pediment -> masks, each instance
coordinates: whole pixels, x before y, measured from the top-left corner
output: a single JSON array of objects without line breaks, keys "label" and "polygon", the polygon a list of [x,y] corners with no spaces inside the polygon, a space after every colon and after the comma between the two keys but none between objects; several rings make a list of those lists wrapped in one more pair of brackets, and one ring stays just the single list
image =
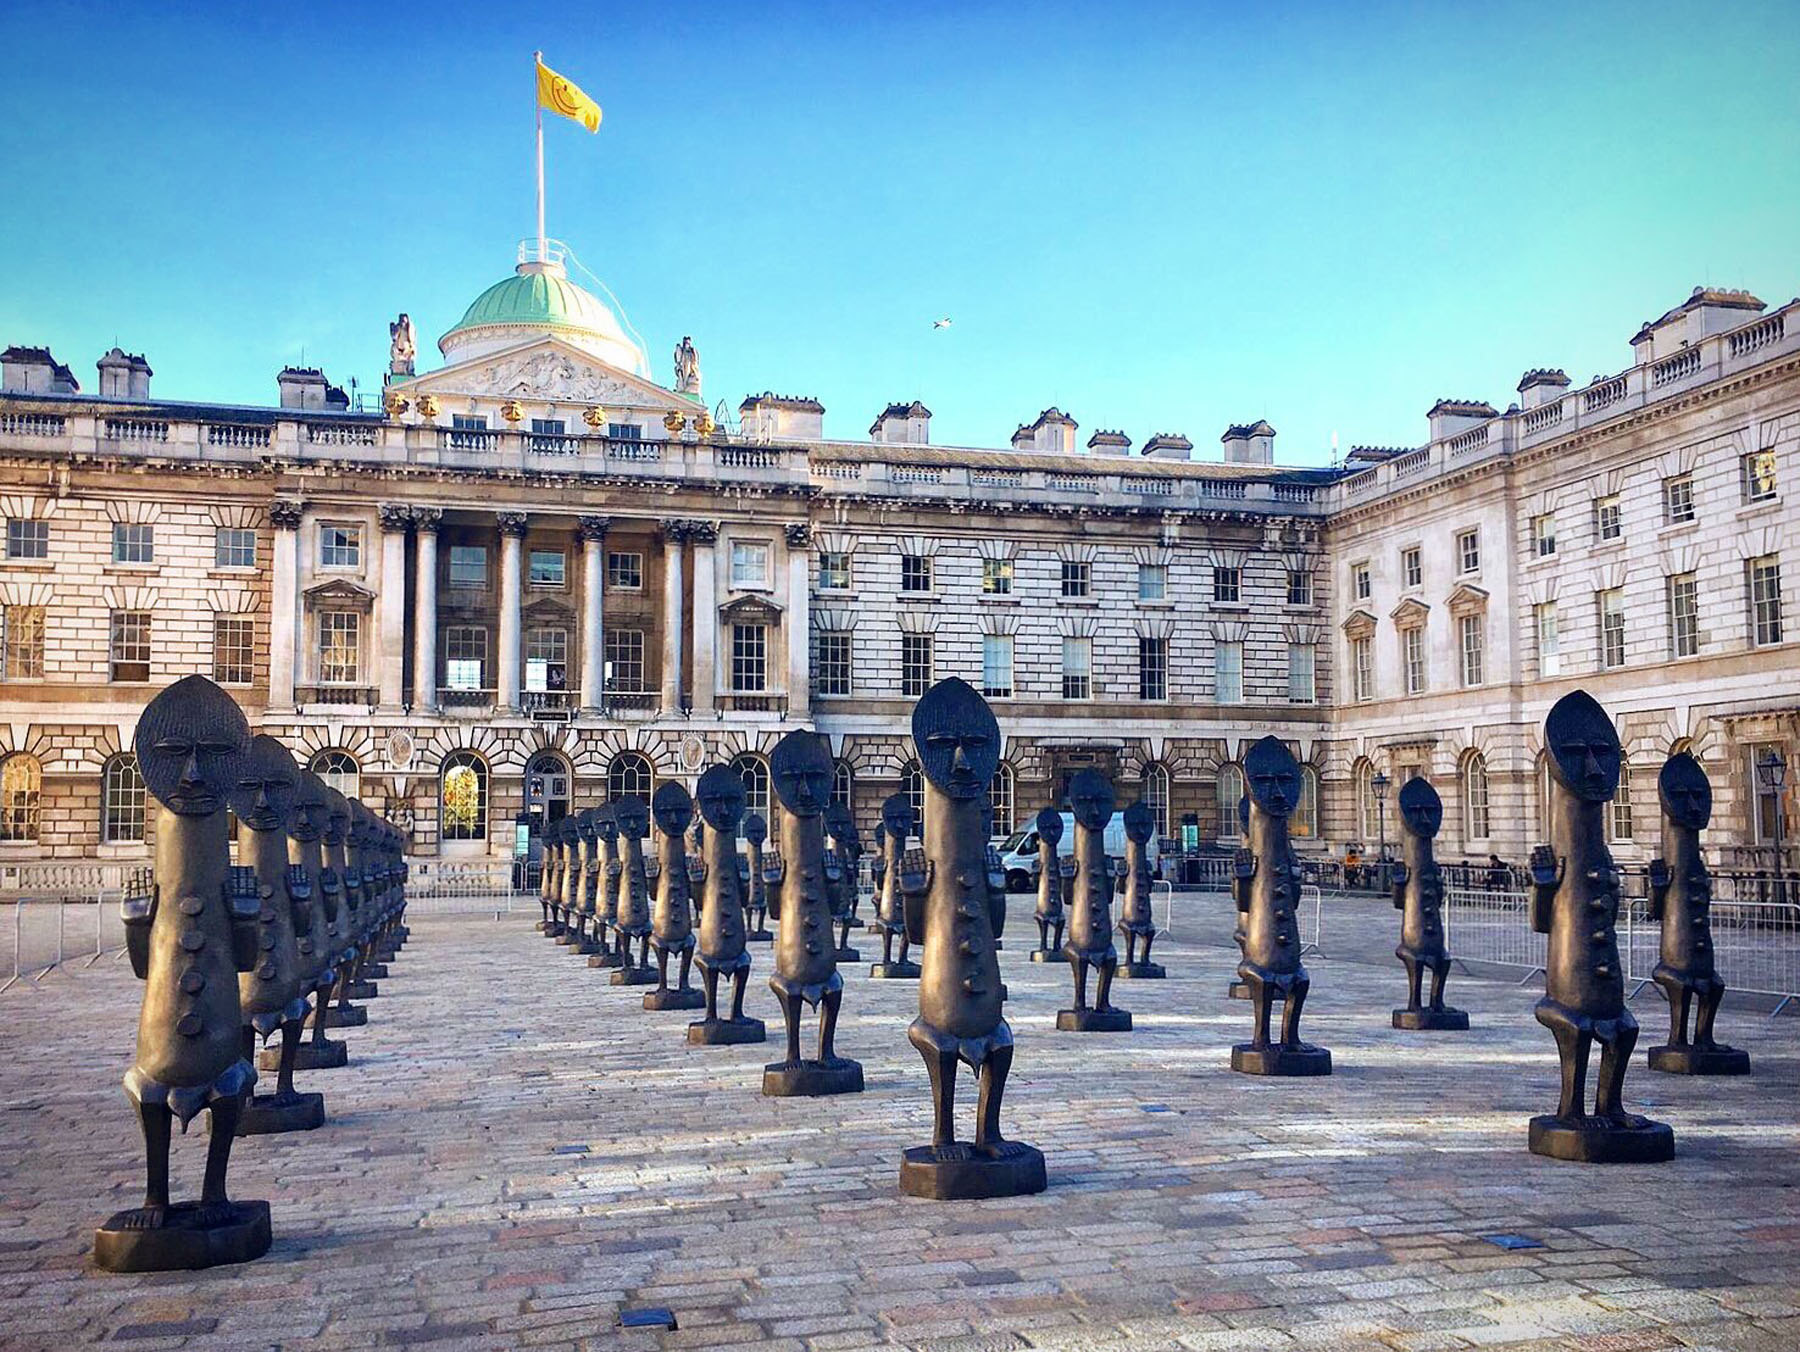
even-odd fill
[{"label": "pediment", "polygon": [[1461,583],[1452,591],[1447,599],[1447,606],[1453,614],[1461,614],[1485,609],[1489,601],[1489,591],[1469,583]]},{"label": "pediment", "polygon": [[1390,612],[1390,618],[1400,625],[1424,623],[1429,613],[1429,604],[1409,596]]},{"label": "pediment", "polygon": [[609,364],[555,336],[541,336],[511,348],[442,367],[391,387],[407,396],[423,393],[580,404],[694,412],[697,401],[673,393],[639,376]]},{"label": "pediment", "polygon": [[1340,627],[1347,636],[1354,639],[1372,634],[1378,626],[1378,621],[1372,613],[1365,609],[1357,608],[1345,619]]},{"label": "pediment", "polygon": [[308,604],[367,610],[371,609],[375,598],[374,592],[346,579],[334,578],[316,583],[305,590],[304,596]]},{"label": "pediment", "polygon": [[721,607],[719,612],[721,619],[728,622],[773,624],[779,622],[782,612],[781,608],[766,598],[756,595],[744,595]]}]

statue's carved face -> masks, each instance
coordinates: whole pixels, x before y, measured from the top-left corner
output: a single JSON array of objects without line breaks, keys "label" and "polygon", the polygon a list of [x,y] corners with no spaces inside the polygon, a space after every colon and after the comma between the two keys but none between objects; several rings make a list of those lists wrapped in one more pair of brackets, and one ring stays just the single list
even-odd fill
[{"label": "statue's carved face", "polygon": [[288,829],[291,838],[303,842],[318,841],[321,837],[329,815],[327,787],[317,775],[309,771],[302,771],[294,793]]},{"label": "statue's carved face", "polygon": [[1112,783],[1096,770],[1085,769],[1073,775],[1069,787],[1070,809],[1077,823],[1091,831],[1103,831],[1113,815],[1115,801]]},{"label": "statue's carved face", "polygon": [[953,676],[932,686],[918,702],[913,714],[913,735],[923,775],[953,799],[969,800],[986,791],[999,764],[1001,742],[997,722],[985,701],[967,682]]},{"label": "statue's carved face", "polygon": [[746,807],[746,798],[741,776],[728,765],[714,765],[702,774],[696,784],[696,799],[701,819],[715,831],[735,833],[743,819]]},{"label": "statue's carved face", "polygon": [[1154,817],[1147,803],[1140,801],[1132,804],[1125,809],[1123,816],[1123,823],[1127,838],[1140,844],[1148,842],[1154,830]]},{"label": "statue's carved face", "polygon": [[825,826],[827,833],[841,851],[847,854],[859,853],[861,846],[857,830],[849,810],[842,803],[831,803],[825,814]]},{"label": "statue's carved face", "polygon": [[649,809],[642,797],[631,795],[621,799],[615,806],[614,814],[619,834],[628,839],[641,840],[649,834]]},{"label": "statue's carved face", "polygon": [[132,745],[148,792],[170,811],[182,816],[205,817],[221,810],[241,775],[250,750],[251,734],[243,714],[231,697],[208,679],[195,675],[177,681],[150,700],[139,720]]},{"label": "statue's carved face", "polygon": [[1712,804],[1710,781],[1697,759],[1687,752],[1680,752],[1668,758],[1659,774],[1659,793],[1664,808],[1672,821],[1685,828],[1697,831],[1705,828],[1709,822]]},{"label": "statue's carved face", "polygon": [[608,844],[616,843],[619,833],[614,807],[609,805],[595,810],[595,829],[600,840]]},{"label": "statue's carved face", "polygon": [[1563,697],[1552,708],[1545,722],[1545,737],[1551,756],[1551,770],[1557,781],[1578,798],[1591,802],[1609,802],[1617,791],[1621,762],[1621,749],[1616,730],[1600,705],[1587,692],[1576,690]]},{"label": "statue's carved face", "polygon": [[580,838],[591,843],[598,838],[598,829],[595,813],[592,809],[579,813],[574,819],[576,830]]},{"label": "statue's carved face", "polygon": [[693,801],[687,790],[677,782],[670,780],[657,787],[653,796],[651,812],[659,831],[668,836],[683,836],[692,824],[694,813]]},{"label": "statue's carved face", "polygon": [[278,740],[265,734],[254,737],[242,771],[228,796],[232,809],[245,825],[256,831],[282,830],[290,819],[301,773],[292,756]]},{"label": "statue's carved face", "polygon": [[760,846],[766,841],[768,833],[767,822],[760,813],[750,812],[744,818],[742,824],[742,834],[744,839],[753,845]]},{"label": "statue's carved face", "polygon": [[324,829],[324,841],[327,846],[343,845],[347,834],[350,816],[348,800],[338,791],[327,787],[327,816]]},{"label": "statue's carved face", "polygon": [[1038,835],[1041,841],[1053,847],[1059,844],[1064,834],[1064,824],[1061,813],[1051,808],[1044,808],[1037,813],[1034,823]]},{"label": "statue's carved face", "polygon": [[1421,777],[1413,777],[1400,788],[1397,800],[1400,813],[1407,830],[1417,837],[1428,839],[1435,838],[1442,826],[1443,811],[1440,796],[1427,780]]},{"label": "statue's carved face", "polygon": [[913,832],[913,815],[910,802],[904,794],[896,793],[884,800],[881,811],[882,826],[888,837],[897,841],[903,846],[905,841]]},{"label": "statue's carved face", "polygon": [[822,739],[812,732],[796,730],[786,735],[775,747],[770,758],[772,784],[777,797],[786,810],[798,817],[818,816],[828,803],[833,775],[831,762]]},{"label": "statue's carved face", "polygon": [[1285,818],[1290,815],[1298,801],[1300,781],[1299,767],[1285,745],[1277,738],[1270,736],[1261,739],[1251,747],[1244,759],[1244,769],[1250,795],[1258,808],[1272,817]]}]

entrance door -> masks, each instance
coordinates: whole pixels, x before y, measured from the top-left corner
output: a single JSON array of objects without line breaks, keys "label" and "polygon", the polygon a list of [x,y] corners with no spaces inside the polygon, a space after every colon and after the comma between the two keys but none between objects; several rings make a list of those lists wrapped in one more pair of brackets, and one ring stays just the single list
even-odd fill
[{"label": "entrance door", "polygon": [[525,776],[525,806],[530,822],[530,859],[538,859],[541,847],[539,839],[545,826],[566,816],[570,807],[571,778],[567,763],[557,753],[545,751],[537,754],[528,764]]}]

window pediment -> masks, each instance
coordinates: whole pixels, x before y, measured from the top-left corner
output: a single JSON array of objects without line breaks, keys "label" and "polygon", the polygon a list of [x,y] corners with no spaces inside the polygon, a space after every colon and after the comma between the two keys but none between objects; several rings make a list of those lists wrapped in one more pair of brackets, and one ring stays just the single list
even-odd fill
[{"label": "window pediment", "polygon": [[1470,583],[1461,583],[1452,591],[1447,599],[1447,607],[1452,614],[1458,616],[1484,612],[1488,606],[1489,594],[1487,590]]},{"label": "window pediment", "polygon": [[1353,611],[1343,622],[1341,626],[1342,631],[1349,639],[1357,639],[1371,636],[1379,625],[1376,617],[1365,609],[1360,608]]},{"label": "window pediment", "polygon": [[371,611],[375,598],[375,593],[346,579],[336,578],[318,583],[307,589],[304,594],[307,605],[316,608],[325,607]]},{"label": "window pediment", "polygon": [[1409,597],[1396,606],[1389,614],[1397,627],[1404,628],[1421,627],[1426,623],[1430,608],[1428,604],[1417,599]]},{"label": "window pediment", "polygon": [[775,624],[780,621],[782,609],[766,598],[758,595],[746,595],[737,598],[720,608],[719,615],[722,620],[729,623],[752,623]]}]

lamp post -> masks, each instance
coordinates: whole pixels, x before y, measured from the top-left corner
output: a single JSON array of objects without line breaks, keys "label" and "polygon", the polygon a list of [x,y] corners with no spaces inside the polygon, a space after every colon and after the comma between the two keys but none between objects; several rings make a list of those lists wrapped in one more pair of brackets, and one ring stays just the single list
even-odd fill
[{"label": "lamp post", "polygon": [[1390,783],[1388,776],[1378,770],[1371,780],[1371,788],[1376,798],[1378,809],[1378,890],[1385,890],[1387,883],[1387,855],[1385,839],[1385,799]]},{"label": "lamp post", "polygon": [[1787,765],[1778,748],[1770,747],[1756,764],[1757,777],[1773,799],[1773,838],[1775,861],[1775,880],[1774,899],[1779,903],[1785,901],[1784,863],[1784,794]]}]

